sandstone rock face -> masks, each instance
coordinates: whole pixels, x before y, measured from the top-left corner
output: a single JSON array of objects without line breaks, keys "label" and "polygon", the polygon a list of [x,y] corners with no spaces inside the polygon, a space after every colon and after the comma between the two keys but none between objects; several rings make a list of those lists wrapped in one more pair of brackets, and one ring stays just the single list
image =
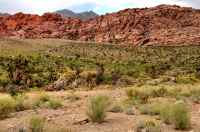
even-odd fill
[{"label": "sandstone rock face", "polygon": [[90,19],[86,21],[77,18],[75,19],[68,18],[63,20],[60,15],[47,13],[41,16],[28,14],[18,13],[6,18],[0,19],[0,37],[3,38],[7,37],[10,38],[62,38],[72,40],[116,43],[132,45],[157,46],[165,45],[169,46],[192,45],[200,45],[200,10],[186,7],[173,6],[167,5],[161,5],[151,8],[139,8],[127,9],[114,13],[103,15],[98,17],[94,19]]}]

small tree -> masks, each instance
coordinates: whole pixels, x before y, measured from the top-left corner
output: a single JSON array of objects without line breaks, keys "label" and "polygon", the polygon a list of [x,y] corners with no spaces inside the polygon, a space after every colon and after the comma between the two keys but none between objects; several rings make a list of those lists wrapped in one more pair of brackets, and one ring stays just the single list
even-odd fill
[{"label": "small tree", "polygon": [[103,81],[103,77],[102,79],[104,72],[104,63],[103,62],[99,62],[98,64],[97,62],[97,73],[96,84],[98,84]]},{"label": "small tree", "polygon": [[27,84],[29,79],[30,81],[29,80],[30,84],[33,83],[32,78],[30,75],[29,73],[28,75],[28,62],[27,60],[22,58],[20,54],[17,58],[13,57],[10,60],[10,61],[7,66],[8,77],[12,82],[13,84],[20,85],[20,82],[23,80],[25,84]]}]

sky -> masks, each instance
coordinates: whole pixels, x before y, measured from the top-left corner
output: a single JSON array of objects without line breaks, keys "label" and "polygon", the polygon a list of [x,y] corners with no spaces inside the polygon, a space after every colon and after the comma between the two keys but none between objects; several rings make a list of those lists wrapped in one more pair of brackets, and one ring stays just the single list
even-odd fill
[{"label": "sky", "polygon": [[200,1],[198,0],[97,0],[99,1],[91,0],[0,0],[0,12],[3,13],[15,14],[15,13],[19,12],[42,15],[47,12],[54,12],[58,10],[67,9],[68,9],[76,13],[78,13],[86,11],[93,11],[100,15],[106,14],[107,13],[116,12],[123,9],[128,8],[153,7],[162,4],[178,5],[182,6],[191,7],[195,8],[200,9]]}]

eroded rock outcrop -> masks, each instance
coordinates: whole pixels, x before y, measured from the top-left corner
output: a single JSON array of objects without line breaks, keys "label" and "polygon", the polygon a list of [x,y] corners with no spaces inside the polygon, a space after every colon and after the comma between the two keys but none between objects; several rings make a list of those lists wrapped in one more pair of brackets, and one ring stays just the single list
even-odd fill
[{"label": "eroded rock outcrop", "polygon": [[163,45],[173,46],[178,45],[200,45],[200,10],[191,8],[185,7],[165,5],[161,5],[151,8],[139,8],[127,9],[117,12],[100,16],[94,19],[90,19],[86,21],[79,19],[70,19],[72,18],[63,19],[57,14],[53,14],[47,13],[42,16],[18,13],[6,18],[0,19],[0,37],[19,38],[61,38],[73,40],[104,42],[117,43],[135,45],[156,45],[154,46]]}]

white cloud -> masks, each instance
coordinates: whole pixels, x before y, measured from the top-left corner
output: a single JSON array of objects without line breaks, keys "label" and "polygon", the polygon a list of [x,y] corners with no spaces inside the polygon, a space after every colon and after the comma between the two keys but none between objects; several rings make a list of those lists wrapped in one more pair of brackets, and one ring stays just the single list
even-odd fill
[{"label": "white cloud", "polygon": [[98,6],[93,9],[94,12],[98,12],[101,8],[102,7]]}]

